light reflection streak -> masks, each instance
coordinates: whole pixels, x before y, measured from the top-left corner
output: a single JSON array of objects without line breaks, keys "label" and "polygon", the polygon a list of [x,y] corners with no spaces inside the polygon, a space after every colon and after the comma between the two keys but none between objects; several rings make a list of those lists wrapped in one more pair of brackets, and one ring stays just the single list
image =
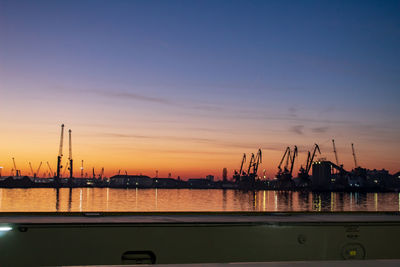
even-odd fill
[{"label": "light reflection streak", "polygon": [[109,187],[107,187],[106,192],[106,209],[108,212],[109,208]]},{"label": "light reflection streak", "polygon": [[266,211],[266,192],[264,189],[263,194],[263,211]]},{"label": "light reflection streak", "polygon": [[158,192],[156,187],[155,192],[155,209],[158,210],[158,202],[157,204],[158,200]]},{"label": "light reflection streak", "polygon": [[138,188],[136,188],[135,195],[135,208],[137,211],[138,205]]},{"label": "light reflection streak", "polygon": [[350,211],[354,210],[352,209],[353,207],[352,203],[353,201],[352,196],[352,192],[350,192]]},{"label": "light reflection streak", "polygon": [[83,192],[81,188],[80,191],[80,198],[79,211],[82,212],[82,206]]},{"label": "light reflection streak", "polygon": [[87,195],[86,198],[86,207],[89,207],[89,192],[90,188],[86,188]]}]

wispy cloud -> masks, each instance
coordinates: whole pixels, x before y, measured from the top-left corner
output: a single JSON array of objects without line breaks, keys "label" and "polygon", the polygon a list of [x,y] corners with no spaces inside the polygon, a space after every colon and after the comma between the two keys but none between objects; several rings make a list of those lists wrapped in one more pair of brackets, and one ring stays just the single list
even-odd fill
[{"label": "wispy cloud", "polygon": [[144,139],[153,139],[181,141],[190,141],[204,143],[208,143],[215,142],[215,140],[213,139],[204,138],[192,137],[169,136],[165,136],[145,135],[128,134],[120,133],[97,133],[96,136],[115,138],[123,138]]},{"label": "wispy cloud", "polygon": [[92,91],[99,94],[110,97],[126,99],[142,101],[163,104],[172,105],[177,104],[165,98],[148,96],[130,92],[126,92],[104,91]]},{"label": "wispy cloud", "polygon": [[315,133],[324,133],[328,131],[329,127],[314,127],[316,128],[311,128],[311,131]]},{"label": "wispy cloud", "polygon": [[291,131],[297,134],[302,135],[304,134],[303,129],[304,131],[304,125],[294,125],[296,126],[292,126],[290,129],[290,131]]},{"label": "wispy cloud", "polygon": [[98,94],[103,96],[126,100],[141,101],[154,103],[158,104],[169,105],[176,107],[196,110],[213,111],[220,111],[224,109],[220,106],[207,103],[198,103],[195,105],[190,105],[173,100],[163,97],[155,97],[137,93],[122,91],[114,91],[108,90],[110,91],[104,90],[100,91],[96,90],[90,90],[89,92]]}]

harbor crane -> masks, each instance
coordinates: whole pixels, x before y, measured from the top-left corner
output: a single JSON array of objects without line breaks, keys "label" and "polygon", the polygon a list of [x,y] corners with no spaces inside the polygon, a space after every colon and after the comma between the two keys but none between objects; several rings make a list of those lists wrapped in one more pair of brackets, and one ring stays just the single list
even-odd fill
[{"label": "harbor crane", "polygon": [[55,178],[58,179],[60,178],[60,171],[62,167],[61,162],[63,154],[62,155],[63,147],[63,142],[64,128],[64,124],[62,124],[61,127],[61,133],[60,140],[59,153],[57,159],[57,170]]},{"label": "harbor crane", "polygon": [[72,178],[73,176],[73,167],[72,150],[72,140],[71,136],[72,132],[70,128],[69,130],[69,160],[68,158],[69,162],[69,168],[68,168],[70,173],[69,178]]},{"label": "harbor crane", "polygon": [[312,155],[309,150],[308,153],[307,160],[305,168],[301,167],[299,171],[298,177],[304,179],[310,178],[309,177],[309,172],[313,163],[316,152],[318,151],[319,154],[321,154],[318,144],[314,144],[314,149]]},{"label": "harbor crane", "polygon": [[291,158],[291,163],[290,161],[291,165],[290,167],[290,171],[289,173],[291,177],[292,175],[292,173],[294,165],[295,159],[298,153],[298,151],[297,146],[294,146],[293,154]]},{"label": "harbor crane", "polygon": [[337,166],[340,166],[339,162],[336,148],[334,139],[332,139],[333,149],[335,155],[336,163]]},{"label": "harbor crane", "polygon": [[248,169],[247,173],[249,176],[250,172],[250,171],[254,161],[255,161],[255,156],[253,152],[250,160]]},{"label": "harbor crane", "polygon": [[319,144],[315,144],[314,146],[314,150],[312,155],[307,162],[306,171],[307,175],[308,175],[312,165],[316,152],[318,151],[319,154],[321,154],[320,149],[318,145]]},{"label": "harbor crane", "polygon": [[39,176],[40,169],[42,165],[42,162],[40,162],[39,166],[35,174],[34,175],[35,178],[38,174]]},{"label": "harbor crane", "polygon": [[243,175],[245,175],[245,172],[243,170],[244,163],[246,162],[246,155],[244,152],[243,157],[241,163],[239,172],[238,172],[235,170],[233,177],[233,178],[237,183],[240,182],[240,177]]},{"label": "harbor crane", "polygon": [[243,167],[243,166],[246,161],[246,155],[244,152],[243,156],[239,172],[239,175],[242,175]]},{"label": "harbor crane", "polygon": [[259,164],[262,163],[262,154],[261,149],[259,149],[255,158],[253,165],[253,174],[255,178],[257,175]]},{"label": "harbor crane", "polygon": [[13,164],[15,172],[15,176],[21,176],[21,171],[17,169],[15,161],[15,158],[12,158],[13,162]]},{"label": "harbor crane", "polygon": [[54,174],[48,161],[47,160],[47,164],[49,171],[49,176],[53,175]]},{"label": "harbor crane", "polygon": [[31,162],[29,162],[30,169],[31,171],[31,175],[34,176],[34,173]]},{"label": "harbor crane", "polygon": [[[281,173],[282,171],[281,164],[282,166],[283,161],[284,161],[286,156],[289,155],[290,155],[290,149],[291,148],[287,147],[283,156],[278,166],[278,173]],[[286,165],[287,167],[287,162]]]},{"label": "harbor crane", "polygon": [[354,145],[355,144],[351,143],[352,148],[352,152],[354,160],[355,168],[359,167],[358,166],[356,158],[355,149],[354,150]]},{"label": "harbor crane", "polygon": [[284,172],[288,172],[289,161],[290,163],[291,161],[291,151],[290,148],[287,154],[286,161],[284,168]]}]

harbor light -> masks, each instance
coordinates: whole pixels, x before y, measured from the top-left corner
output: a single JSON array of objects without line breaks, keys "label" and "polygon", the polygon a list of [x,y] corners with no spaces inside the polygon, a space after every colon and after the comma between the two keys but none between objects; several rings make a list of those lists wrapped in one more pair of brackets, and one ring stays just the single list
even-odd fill
[{"label": "harbor light", "polygon": [[7,232],[12,230],[12,227],[6,226],[1,226],[0,228],[0,232]]}]

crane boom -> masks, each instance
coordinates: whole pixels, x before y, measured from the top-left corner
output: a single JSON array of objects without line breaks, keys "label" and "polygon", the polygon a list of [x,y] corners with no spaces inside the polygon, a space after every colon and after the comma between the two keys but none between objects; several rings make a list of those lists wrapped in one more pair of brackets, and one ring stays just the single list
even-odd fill
[{"label": "crane boom", "polygon": [[253,152],[250,160],[247,174],[250,174],[250,170],[253,164],[254,159],[255,161],[255,156]]},{"label": "crane boom", "polygon": [[38,175],[41,167],[42,166],[42,162],[40,162],[39,166],[36,172],[36,175]]},{"label": "crane boom", "polygon": [[309,163],[311,155],[310,151],[308,151],[307,159],[306,164],[306,170],[307,168],[310,163]]},{"label": "crane boom", "polygon": [[281,170],[281,166],[284,160],[286,155],[290,149],[291,148],[287,147],[283,156],[278,166],[278,169]]},{"label": "crane boom", "polygon": [[47,160],[47,165],[49,169],[50,173],[50,177],[52,175],[54,175],[54,174],[48,161]]},{"label": "crane boom", "polygon": [[351,143],[352,148],[352,152],[354,160],[355,168],[359,167],[358,166],[356,158],[355,149],[354,150],[354,145],[355,144]]},{"label": "crane boom", "polygon": [[287,154],[286,162],[284,168],[287,169],[290,161],[291,161],[291,152],[290,147]]},{"label": "crane boom", "polygon": [[336,161],[336,165],[338,165],[339,167],[339,162],[336,148],[334,139],[332,139],[333,148],[335,156]]},{"label": "crane boom", "polygon": [[257,155],[255,159],[255,161],[253,165],[253,174],[256,175],[257,175],[259,164],[260,163],[262,163],[262,153],[260,148],[257,153]]},{"label": "crane boom", "polygon": [[319,144],[315,144],[314,149],[312,156],[311,156],[308,164],[306,168],[306,170],[307,174],[308,174],[311,168],[316,152],[316,151],[320,152],[318,153],[321,154],[320,149],[318,145]]},{"label": "crane boom", "polygon": [[16,171],[16,165],[14,157],[13,159],[12,157],[14,168]]},{"label": "crane boom", "polygon": [[32,176],[35,176],[32,166],[31,162],[29,162],[29,164]]},{"label": "crane boom", "polygon": [[294,146],[293,154],[291,159],[290,174],[291,176],[292,174],[292,173],[294,165],[295,159],[298,153],[298,151],[297,146]]},{"label": "crane boom", "polygon": [[240,175],[242,175],[243,165],[246,161],[246,155],[244,152],[243,156],[240,169],[239,174]]},{"label": "crane boom", "polygon": [[15,158],[12,158],[15,172],[15,176],[21,176],[21,174],[20,170],[17,169],[15,161]]}]

